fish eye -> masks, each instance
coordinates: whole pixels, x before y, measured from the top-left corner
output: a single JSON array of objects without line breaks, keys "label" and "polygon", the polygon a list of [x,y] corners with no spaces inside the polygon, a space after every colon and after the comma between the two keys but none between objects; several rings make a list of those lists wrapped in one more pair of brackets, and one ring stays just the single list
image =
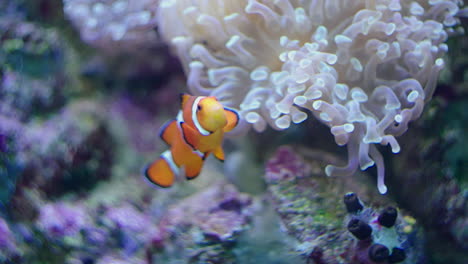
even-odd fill
[{"label": "fish eye", "polygon": [[198,112],[199,111],[203,108],[199,105],[197,107]]}]

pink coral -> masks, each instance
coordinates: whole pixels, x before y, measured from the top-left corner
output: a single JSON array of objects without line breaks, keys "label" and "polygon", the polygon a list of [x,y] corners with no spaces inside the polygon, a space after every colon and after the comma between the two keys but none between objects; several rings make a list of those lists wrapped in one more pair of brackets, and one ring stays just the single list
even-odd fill
[{"label": "pink coral", "polygon": [[166,230],[176,233],[175,230],[182,227],[187,227],[199,228],[205,236],[213,237],[219,240],[223,241],[231,239],[235,234],[243,229],[248,220],[251,198],[245,194],[239,193],[232,184],[218,183],[208,189],[196,194],[181,201],[170,209],[161,222]]},{"label": "pink coral", "polygon": [[284,180],[291,180],[307,176],[311,171],[310,165],[304,162],[302,158],[293,151],[291,147],[281,146],[277,151],[274,157],[269,160],[266,165],[266,173],[265,177],[268,182],[276,182]]}]

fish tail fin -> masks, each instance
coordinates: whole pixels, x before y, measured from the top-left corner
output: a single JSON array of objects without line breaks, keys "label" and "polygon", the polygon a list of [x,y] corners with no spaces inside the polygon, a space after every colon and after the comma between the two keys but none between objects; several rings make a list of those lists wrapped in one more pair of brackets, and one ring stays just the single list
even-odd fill
[{"label": "fish tail fin", "polygon": [[155,161],[148,166],[145,170],[145,175],[148,180],[153,183],[161,187],[166,188],[172,186],[175,180],[175,176],[179,173],[179,170],[172,158],[172,155],[170,151],[165,151],[160,157],[160,158]]}]

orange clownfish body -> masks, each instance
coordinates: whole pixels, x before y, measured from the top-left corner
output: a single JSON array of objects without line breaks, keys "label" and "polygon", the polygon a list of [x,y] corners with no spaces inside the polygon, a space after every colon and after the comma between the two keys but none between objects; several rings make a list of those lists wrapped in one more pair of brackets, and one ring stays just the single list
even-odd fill
[{"label": "orange clownfish body", "polygon": [[212,153],[219,160],[224,161],[224,152],[222,148],[222,143],[225,132],[229,132],[237,125],[239,118],[236,111],[223,107],[215,97],[191,96],[187,94],[181,94],[181,109],[178,114],[177,118],[166,123],[161,130],[160,136],[170,147],[170,149],[162,153],[159,159],[149,165],[145,171],[146,177],[153,183],[162,187],[170,187],[179,173],[179,168],[184,167],[186,178],[191,179],[195,178],[200,172],[202,168],[204,160]]}]

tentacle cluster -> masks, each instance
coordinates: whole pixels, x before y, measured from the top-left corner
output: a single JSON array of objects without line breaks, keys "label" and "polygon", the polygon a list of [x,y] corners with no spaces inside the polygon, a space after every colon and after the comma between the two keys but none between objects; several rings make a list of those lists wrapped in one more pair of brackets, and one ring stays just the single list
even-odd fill
[{"label": "tentacle cluster", "polygon": [[158,15],[160,29],[164,38],[169,41],[184,65],[188,78],[188,86],[194,94],[215,95],[228,106],[239,108],[244,121],[243,128],[248,128],[250,123],[256,131],[264,131],[268,125],[278,130],[286,129],[293,123],[299,123],[307,119],[310,113],[330,127],[338,145],[347,145],[349,154],[348,165],[344,167],[328,166],[325,171],[329,176],[353,173],[358,167],[363,170],[376,164],[378,169],[378,188],[381,193],[385,193],[383,158],[374,144],[389,145],[395,154],[401,150],[395,137],[407,131],[409,122],[419,117],[425,104],[433,94],[438,74],[445,64],[442,57],[448,49],[444,42],[457,22],[456,16],[462,1],[456,0],[405,1],[401,0],[276,0],[272,1],[252,0],[227,1],[217,0],[162,0]]},{"label": "tentacle cluster", "polygon": [[89,44],[105,49],[114,49],[119,51],[138,48],[151,47],[158,42],[157,33],[153,30],[156,25],[155,15],[159,0],[76,0],[63,0],[64,14],[73,24],[79,31],[82,39]]}]

